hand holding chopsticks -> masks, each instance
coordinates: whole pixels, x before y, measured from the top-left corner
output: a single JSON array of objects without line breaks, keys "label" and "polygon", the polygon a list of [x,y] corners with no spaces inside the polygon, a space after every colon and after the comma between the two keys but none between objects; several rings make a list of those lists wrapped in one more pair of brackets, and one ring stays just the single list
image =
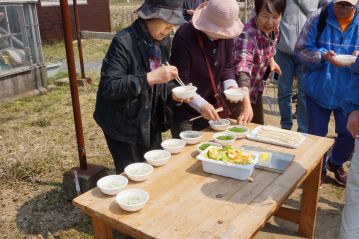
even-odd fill
[{"label": "hand holding chopsticks", "polygon": [[[179,76],[176,76],[175,79],[181,86],[185,86],[185,85],[182,80],[181,80]],[[167,60],[165,65],[170,66],[169,61],[168,63]]]},{"label": "hand holding chopsticks", "polygon": [[167,65],[161,65],[163,66],[156,68],[158,69],[152,70],[153,71],[147,73],[147,78],[148,84],[152,86],[156,84],[161,84],[166,83],[172,80],[178,75],[178,71],[176,67],[175,66]]}]

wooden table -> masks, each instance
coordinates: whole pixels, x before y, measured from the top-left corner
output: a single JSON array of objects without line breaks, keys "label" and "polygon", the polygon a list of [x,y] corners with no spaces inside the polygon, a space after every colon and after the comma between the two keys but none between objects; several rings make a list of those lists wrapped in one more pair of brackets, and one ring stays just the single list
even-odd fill
[{"label": "wooden table", "polygon": [[[111,230],[114,229],[136,238],[250,238],[265,225],[268,219],[274,215],[299,224],[299,233],[305,237],[312,238],[314,234],[322,158],[332,145],[334,140],[310,135],[298,149],[291,149],[242,139],[236,141],[235,145],[249,145],[296,155],[295,159],[286,171],[280,174],[256,169],[252,175],[254,182],[242,181],[205,173],[202,170],[201,162],[196,160],[195,146],[186,146],[183,152],[172,157],[167,165],[156,168],[151,176],[147,181],[139,183],[129,183],[128,188],[140,188],[149,192],[150,197],[149,201],[141,211],[134,213],[125,212],[115,203],[115,197],[103,195],[97,187],[79,196],[73,200],[73,204],[92,218],[94,238],[112,238]],[[303,193],[301,203],[301,208],[297,210],[281,207],[283,203],[296,188],[303,183]],[[204,132],[203,141],[212,139],[212,132]]]}]

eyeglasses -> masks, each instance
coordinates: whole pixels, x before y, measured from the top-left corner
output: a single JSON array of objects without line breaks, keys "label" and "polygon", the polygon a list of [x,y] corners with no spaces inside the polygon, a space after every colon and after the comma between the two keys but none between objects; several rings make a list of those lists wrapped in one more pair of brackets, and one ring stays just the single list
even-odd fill
[{"label": "eyeglasses", "polygon": [[336,3],[333,5],[337,8],[339,8],[347,10],[351,10],[355,8],[356,7],[355,5],[347,4],[340,3]]}]

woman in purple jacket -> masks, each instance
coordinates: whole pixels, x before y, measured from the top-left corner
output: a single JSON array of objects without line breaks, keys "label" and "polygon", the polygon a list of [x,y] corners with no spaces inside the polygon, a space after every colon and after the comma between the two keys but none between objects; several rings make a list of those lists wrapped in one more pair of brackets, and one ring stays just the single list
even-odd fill
[{"label": "woman in purple jacket", "polygon": [[[241,22],[238,18],[239,7],[235,0],[211,0],[200,5],[195,11],[191,22],[184,24],[179,28],[174,36],[170,60],[171,64],[178,68],[179,75],[186,84],[191,83],[196,86],[198,95],[189,103],[180,105],[174,109],[174,124],[172,128],[172,133],[173,137],[177,137],[181,131],[190,129],[201,130],[208,127],[208,120],[216,120],[220,118],[214,107],[217,107],[214,91],[210,77],[210,73],[213,75],[215,86],[221,89],[226,89],[234,87],[238,87],[235,77],[234,65],[232,53],[233,49],[233,38],[240,34],[243,26]],[[249,99],[249,95],[247,95],[241,104],[243,108],[241,113],[238,119],[238,123],[243,124],[249,123],[253,115]],[[189,123],[189,119],[199,115],[204,117]]]}]

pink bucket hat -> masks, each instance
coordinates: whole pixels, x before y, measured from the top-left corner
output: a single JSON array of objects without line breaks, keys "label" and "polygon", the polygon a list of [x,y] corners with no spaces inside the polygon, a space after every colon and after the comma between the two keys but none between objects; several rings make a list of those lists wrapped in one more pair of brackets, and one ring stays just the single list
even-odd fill
[{"label": "pink bucket hat", "polygon": [[192,20],[193,26],[198,30],[202,31],[207,35],[214,38],[224,39],[228,39],[233,38],[239,35],[243,29],[243,25],[238,16],[239,12],[239,8],[238,3],[234,0],[210,0],[199,5],[194,12]]}]

